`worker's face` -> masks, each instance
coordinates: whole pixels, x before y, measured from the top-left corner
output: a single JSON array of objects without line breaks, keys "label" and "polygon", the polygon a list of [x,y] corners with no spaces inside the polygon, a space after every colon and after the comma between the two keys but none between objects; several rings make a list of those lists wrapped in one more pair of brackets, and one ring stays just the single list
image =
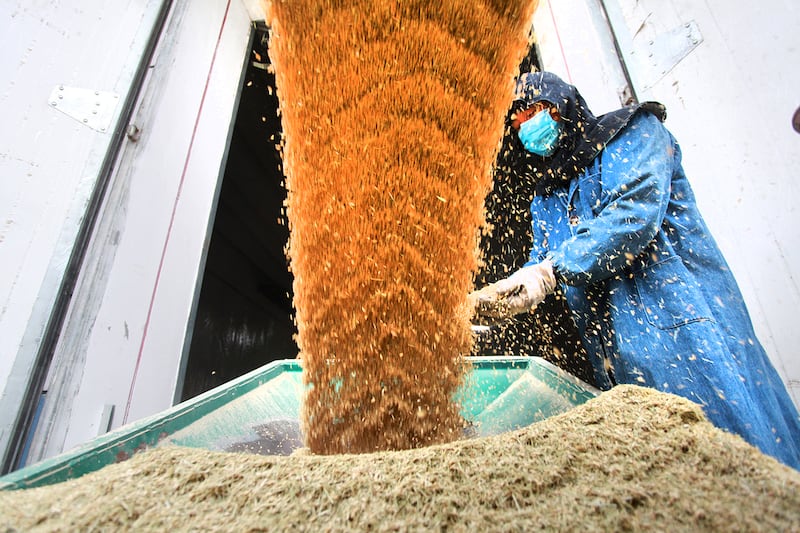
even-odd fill
[{"label": "worker's face", "polygon": [[513,119],[512,125],[523,147],[532,154],[542,157],[551,157],[557,150],[562,131],[562,124],[556,107],[547,102],[540,102],[517,114]]},{"label": "worker's face", "polygon": [[541,111],[548,109],[552,118],[556,121],[560,121],[560,115],[556,107],[550,103],[545,101],[540,101],[527,108],[512,115],[512,121],[511,125],[514,131],[519,131],[520,125],[534,116]]}]

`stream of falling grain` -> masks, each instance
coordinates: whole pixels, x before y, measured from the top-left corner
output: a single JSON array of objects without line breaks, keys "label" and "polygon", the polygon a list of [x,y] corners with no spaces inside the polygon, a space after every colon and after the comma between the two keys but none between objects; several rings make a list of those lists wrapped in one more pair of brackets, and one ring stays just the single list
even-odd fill
[{"label": "stream of falling grain", "polygon": [[270,35],[270,57],[275,69],[284,136],[283,156],[288,188],[289,248],[300,351],[307,388],[301,415],[306,444],[314,454],[351,453],[418,447],[459,438],[463,423],[452,398],[466,371],[463,355],[469,354],[472,342],[466,299],[478,261],[477,238],[484,220],[483,201],[491,187],[491,168],[502,133],[504,115],[510,103],[517,68],[528,47],[528,33],[536,1],[275,0],[266,6]]}]

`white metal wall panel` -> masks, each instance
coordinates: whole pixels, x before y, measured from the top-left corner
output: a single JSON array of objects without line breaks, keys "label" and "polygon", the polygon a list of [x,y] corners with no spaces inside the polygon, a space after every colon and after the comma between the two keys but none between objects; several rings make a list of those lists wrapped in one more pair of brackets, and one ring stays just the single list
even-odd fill
[{"label": "white metal wall panel", "polygon": [[[110,131],[95,131],[48,104],[53,88],[63,85],[117,93],[121,99],[126,95],[157,14],[160,1],[107,2],[92,0],[77,3],[0,1],[0,114],[3,118],[0,140],[0,452],[4,447],[26,384],[82,218],[110,141]],[[120,111],[114,108],[112,119]]]},{"label": "white metal wall panel", "polygon": [[189,321],[207,244],[208,229],[213,210],[251,29],[249,15],[240,0],[209,2],[178,2],[172,11],[132,122],[139,130],[137,141],[128,140],[120,157],[63,330],[49,378],[48,399],[34,441],[29,462],[60,453],[105,431],[107,406],[114,406],[111,429],[172,406]]}]

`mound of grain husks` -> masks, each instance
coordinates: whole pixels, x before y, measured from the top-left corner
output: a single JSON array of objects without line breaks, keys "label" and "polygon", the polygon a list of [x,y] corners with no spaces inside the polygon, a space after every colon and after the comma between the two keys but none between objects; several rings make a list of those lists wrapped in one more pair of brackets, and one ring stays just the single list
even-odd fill
[{"label": "mound of grain husks", "polygon": [[45,530],[156,530],[160,531],[331,530],[349,531],[384,530],[526,531],[542,528],[575,531],[657,530],[662,531],[797,531],[800,527],[800,474],[757,451],[738,437],[717,429],[707,422],[698,406],[682,398],[639,387],[620,386],[581,406],[519,431],[493,437],[456,442],[412,450],[354,455],[302,455],[286,457],[218,453],[182,448],[158,448],[76,480],[49,487],[0,494],[0,529]]},{"label": "mound of grain husks", "polygon": [[515,73],[526,50],[535,0],[350,0],[274,0],[266,6],[270,37],[270,56],[275,72],[284,135],[283,158],[288,194],[289,246],[300,353],[308,389],[302,415],[307,447],[319,454],[410,448],[451,440],[461,434],[462,420],[450,399],[464,377],[463,355],[469,355],[472,341],[466,302],[478,260],[478,235],[483,222],[483,201],[491,186],[491,168],[502,135],[504,115],[512,99]]}]

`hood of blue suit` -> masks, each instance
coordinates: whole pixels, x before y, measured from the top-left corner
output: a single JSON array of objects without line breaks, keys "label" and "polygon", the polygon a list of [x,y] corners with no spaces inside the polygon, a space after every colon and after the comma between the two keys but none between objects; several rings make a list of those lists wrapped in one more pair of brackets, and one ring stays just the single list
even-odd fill
[{"label": "hood of blue suit", "polygon": [[508,115],[508,125],[516,113],[542,101],[548,102],[557,108],[564,125],[557,150],[550,157],[541,157],[526,151],[516,135],[512,135],[513,169],[519,176],[532,180],[538,191],[580,175],[605,147],[628,123],[633,115],[641,109],[655,114],[663,121],[666,115],[663,105],[653,102],[625,107],[596,118],[577,89],[554,74],[547,72],[523,73],[518,80],[515,91],[515,98]]}]

